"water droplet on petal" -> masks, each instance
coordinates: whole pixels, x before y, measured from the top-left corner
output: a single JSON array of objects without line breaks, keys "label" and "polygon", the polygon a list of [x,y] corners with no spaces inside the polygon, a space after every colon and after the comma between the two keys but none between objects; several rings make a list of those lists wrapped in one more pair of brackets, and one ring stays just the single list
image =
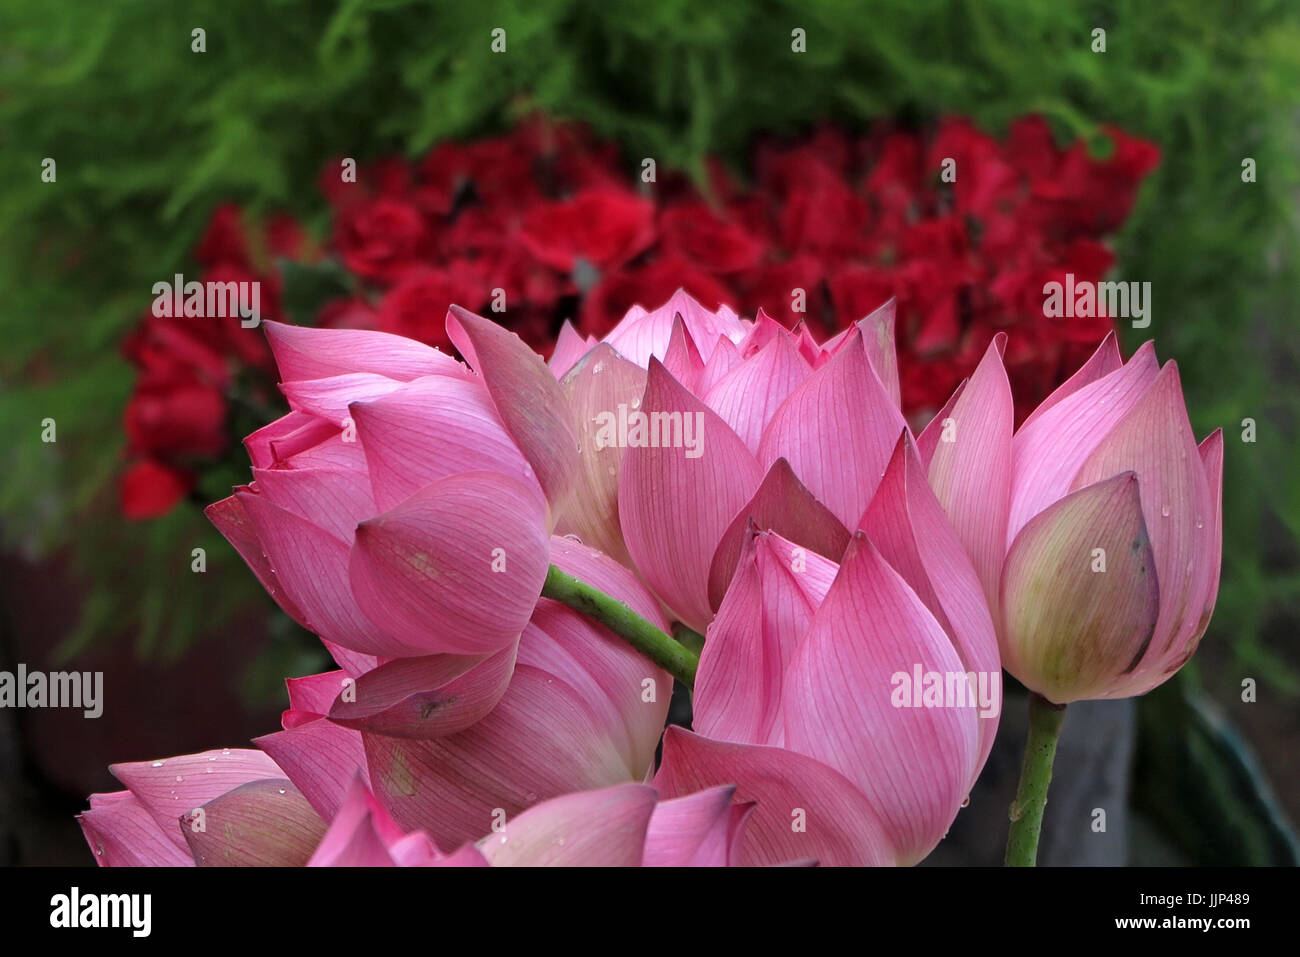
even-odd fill
[{"label": "water droplet on petal", "polygon": [[280,788],[282,789],[278,789],[278,794],[282,795],[286,794],[286,789]]},{"label": "water droplet on petal", "polygon": [[1203,529],[1204,525],[1203,521],[1197,520],[1194,526],[1198,529]]},{"label": "water droplet on petal", "polygon": [[960,807],[965,808],[970,806],[971,800],[968,794],[961,803]]},{"label": "water droplet on petal", "polygon": [[151,766],[156,768],[158,767],[162,767],[164,763],[163,761],[154,761]]},{"label": "water droplet on petal", "polygon": [[176,777],[176,781],[178,782],[182,782],[183,780],[183,776],[178,774]]},{"label": "water droplet on petal", "polygon": [[1169,517],[1171,513],[1170,507],[1168,505],[1164,505],[1161,510],[1162,517]]}]

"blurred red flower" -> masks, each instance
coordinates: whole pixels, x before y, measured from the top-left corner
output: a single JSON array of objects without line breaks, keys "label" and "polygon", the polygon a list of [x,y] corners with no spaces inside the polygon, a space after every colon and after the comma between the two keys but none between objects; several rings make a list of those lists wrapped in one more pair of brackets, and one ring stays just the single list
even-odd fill
[{"label": "blurred red flower", "polygon": [[[254,224],[233,205],[219,206],[194,252],[205,280],[262,282],[262,315],[278,319],[284,288],[278,261],[312,262],[329,254],[347,271],[349,291],[318,306],[314,321],[321,326],[382,329],[449,349],[443,319],[449,302],[484,311],[548,355],[563,319],[573,319],[582,335],[603,336],[635,305],[654,307],[682,287],[711,309],[725,302],[752,316],[759,308],[791,328],[802,321],[823,338],[895,297],[904,409],[915,418],[938,409],[977,362],[997,330],[1011,329],[1005,360],[1023,415],[1080,362],[1114,324],[1110,317],[1051,319],[1042,315],[1045,282],[1102,280],[1115,264],[1104,238],[1124,223],[1141,183],[1160,160],[1156,146],[1109,127],[1096,140],[1059,147],[1046,120],[1033,116],[1014,121],[1001,140],[954,116],[923,132],[882,125],[858,137],[828,125],[790,143],[767,138],[756,145],[748,184],[711,157],[702,188],[671,169],[648,181],[622,165],[616,144],[598,141],[583,127],[530,118],[508,134],[468,143],[442,142],[415,165],[397,157],[375,161],[344,177],[350,165],[336,158],[325,165],[318,182],[336,217],[325,251],[289,216]],[[229,398],[248,385],[235,374],[248,369],[271,395],[270,357],[260,334],[234,323],[146,317],[125,346],[140,375],[127,411],[128,454],[157,466],[137,473],[177,499],[178,476],[230,448]]]}]

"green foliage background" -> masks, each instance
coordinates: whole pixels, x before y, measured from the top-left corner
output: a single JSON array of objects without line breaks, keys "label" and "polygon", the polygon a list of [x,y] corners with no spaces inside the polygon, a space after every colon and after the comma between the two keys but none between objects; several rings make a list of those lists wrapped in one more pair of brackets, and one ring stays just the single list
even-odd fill
[{"label": "green foliage background", "polygon": [[[210,626],[257,589],[233,557],[195,509],[140,527],[116,522],[106,485],[119,465],[122,408],[131,380],[116,344],[147,306],[150,284],[188,266],[187,253],[214,203],[233,199],[261,209],[288,207],[319,228],[325,220],[314,177],[327,157],[420,153],[441,139],[493,132],[530,109],[587,122],[637,156],[699,172],[702,156],[716,152],[740,171],[756,131],[797,132],[826,117],[857,128],[883,116],[922,121],[947,113],[967,114],[994,132],[1028,111],[1046,114],[1063,137],[1092,136],[1108,121],[1157,142],[1165,155],[1119,241],[1120,278],[1153,283],[1155,336],[1161,356],[1178,358],[1198,435],[1222,424],[1228,441],[1223,591],[1207,643],[1228,643],[1237,666],[1290,694],[1300,693],[1295,654],[1278,643],[1300,623],[1300,478],[1296,213],[1300,6],[1291,0],[1187,0],[1183,2],[1060,0],[762,0],[750,3],[601,0],[343,0],[334,4],[273,0],[124,0],[108,3],[2,1],[0,12],[0,427],[7,438],[0,466],[0,512],[7,543],[40,554],[73,542],[85,573],[115,586],[94,593],[78,642],[113,624],[137,634],[143,650],[178,648],[200,620]],[[191,547],[206,545],[219,597],[187,572]],[[58,444],[38,441],[44,417],[58,420]],[[57,184],[40,182],[41,159],[58,161]],[[490,30],[507,29],[507,53],[490,52]],[[207,53],[190,52],[190,30],[206,29]],[[791,52],[791,29],[807,30],[807,53]],[[1258,442],[1240,442],[1241,421],[1258,422]],[[1241,182],[1244,157],[1257,163],[1258,182]],[[1107,30],[1106,53],[1089,48],[1096,27]]]}]

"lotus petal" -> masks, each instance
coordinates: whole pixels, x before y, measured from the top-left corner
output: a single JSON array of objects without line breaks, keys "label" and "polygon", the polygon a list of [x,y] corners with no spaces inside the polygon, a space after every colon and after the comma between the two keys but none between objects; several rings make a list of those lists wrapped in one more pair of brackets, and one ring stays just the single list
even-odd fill
[{"label": "lotus petal", "polygon": [[[718,542],[737,512],[750,499],[762,476],[752,454],[723,420],[678,384],[660,363],[653,361],[649,370],[642,408],[653,424],[660,415],[680,421],[682,442],[659,441],[654,445],[627,448],[620,475],[618,501],[620,521],[628,551],[647,583],[681,621],[700,632],[712,617],[708,594],[709,569]],[[697,455],[685,443],[687,419],[697,424]],[[672,430],[666,424],[660,432]]]},{"label": "lotus petal", "polygon": [[262,779],[242,785],[180,816],[181,829],[198,866],[304,866],[325,832],[325,823],[287,779]]},{"label": "lotus petal", "polygon": [[644,785],[628,783],[599,790],[565,795],[534,806],[513,819],[507,819],[503,828],[482,842],[481,851],[493,866],[640,866],[648,827],[657,799],[654,788]]},{"label": "lotus petal", "polygon": [[453,305],[447,315],[447,332],[452,341],[482,378],[498,415],[533,470],[549,501],[557,508],[562,506],[569,493],[577,468],[578,446],[571,414],[556,380],[541,358],[514,333],[484,318]]},{"label": "lotus petal", "polygon": [[721,539],[711,562],[709,577],[710,606],[717,610],[730,582],[751,525],[761,530],[771,530],[793,543],[838,563],[850,539],[849,533],[836,517],[807,490],[784,459],[778,459],[772,465],[749,503],[737,514]]},{"label": "lotus petal", "polygon": [[348,373],[372,373],[392,379],[411,380],[428,375],[467,376],[467,370],[451,356],[411,339],[383,332],[347,329],[319,329],[267,321],[263,325],[283,381],[315,380]]},{"label": "lotus petal", "polygon": [[953,426],[937,444],[928,467],[929,482],[979,575],[989,606],[996,612],[1001,568],[1006,546],[1006,533],[1011,491],[1011,454],[1014,413],[1010,384],[1001,359],[1007,336],[1000,332],[993,340],[972,377],[948,415]]},{"label": "lotus petal", "polygon": [[400,634],[421,653],[488,654],[503,649],[517,638],[539,595],[549,565],[544,502],[536,489],[496,472],[466,472],[446,478],[420,490],[398,506],[358,525],[350,563],[350,587],[361,610],[385,633]]},{"label": "lotus petal", "polygon": [[529,466],[505,428],[479,383],[437,377],[417,380],[380,399],[352,404],[350,408],[379,510],[391,509],[419,490],[442,479],[468,471],[494,471],[528,481]]},{"label": "lotus petal", "polygon": [[[860,788],[880,815],[892,842],[905,862],[916,862],[928,854],[946,832],[965,796],[980,751],[978,719],[962,663],[947,635],[902,578],[884,560],[862,532],[858,532],[787,673],[782,709],[787,747],[834,767]],[[902,693],[917,669],[924,675],[936,675],[963,695],[918,707]]]},{"label": "lotus petal", "polygon": [[78,815],[78,822],[99,866],[123,867],[174,866],[195,866],[192,856],[165,833],[149,810],[127,790],[109,795],[97,794],[90,796],[91,808]]},{"label": "lotus petal", "polygon": [[804,485],[845,525],[856,521],[866,507],[890,457],[895,440],[905,423],[873,369],[861,342],[861,331],[855,329],[845,346],[794,390],[772,417],[759,445],[758,461],[765,469],[784,456]]},{"label": "lotus petal", "polygon": [[1160,611],[1161,596],[1157,569],[1139,497],[1139,478],[1127,471],[1072,493],[1037,515],[1021,530],[1007,558],[1002,585],[1005,620],[1002,651],[1007,669],[1033,690],[1056,703],[1106,696],[1118,677],[1137,668],[1148,651]]},{"label": "lotus petal", "polygon": [[910,434],[904,431],[875,496],[859,524],[882,555],[915,592],[949,636],[967,674],[974,674],[987,690],[996,695],[998,700],[980,713],[980,753],[970,785],[988,757],[997,730],[1001,699],[1001,667],[996,631],[976,572],[930,487]]},{"label": "lotus petal", "polygon": [[739,861],[742,866],[771,866],[812,859],[825,866],[878,866],[896,863],[896,857],[878,814],[861,791],[835,770],[814,759],[781,748],[718,742],[671,725],[664,734],[663,761],[653,783],[664,797],[679,797],[722,785],[735,785],[735,800],[755,805],[739,847]]},{"label": "lotus petal", "polygon": [[566,511],[558,518],[556,530],[562,534],[574,533],[584,542],[627,564],[632,563],[624,545],[618,515],[618,482],[624,450],[617,442],[605,444],[600,433],[601,423],[618,417],[621,406],[633,411],[640,406],[647,373],[621,357],[608,344],[599,344],[574,365],[561,381],[561,386],[574,411],[581,438],[578,472],[575,481],[575,492]]}]

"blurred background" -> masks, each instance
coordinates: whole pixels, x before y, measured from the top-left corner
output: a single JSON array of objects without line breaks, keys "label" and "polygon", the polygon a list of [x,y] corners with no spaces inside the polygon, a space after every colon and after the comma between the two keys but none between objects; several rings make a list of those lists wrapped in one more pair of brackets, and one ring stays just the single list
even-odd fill
[{"label": "blurred background", "polygon": [[[93,721],[72,710],[0,710],[0,864],[91,863],[74,820],[90,791],[115,789],[108,764],[236,745],[277,726],[285,677],[321,669],[324,652],[274,606],[201,511],[248,476],[238,439],[284,410],[259,332],[151,318],[152,285],[172,278],[262,281],[264,318],[391,330],[436,342],[448,298],[483,311],[499,287],[511,304],[500,318],[545,353],[564,319],[597,336],[634,301],[654,307],[680,284],[710,305],[723,301],[828,334],[892,296],[898,298],[907,412],[917,421],[941,405],[999,328],[1011,334],[1008,357],[1020,401],[1036,401],[1083,360],[1111,323],[1051,324],[1041,316],[1042,281],[1065,274],[1151,283],[1151,326],[1117,323],[1126,354],[1147,337],[1179,365],[1196,436],[1225,429],[1224,574],[1216,613],[1198,655],[1174,680],[1142,700],[1071,708],[1043,852],[1049,863],[1296,863],[1300,791],[1300,441],[1298,270],[1300,7],[1290,2],[1015,2],[771,0],[754,4],[548,0],[286,2],[282,0],[125,0],[112,4],[0,2],[0,434],[0,669],[104,671],[105,712]],[[990,769],[934,863],[997,863],[1023,732],[1023,702],[1012,690]],[[1107,809],[1107,831],[1090,828],[1095,807]],[[944,158],[956,158],[956,183],[939,175]],[[806,313],[793,309],[790,289],[806,291]]]}]

